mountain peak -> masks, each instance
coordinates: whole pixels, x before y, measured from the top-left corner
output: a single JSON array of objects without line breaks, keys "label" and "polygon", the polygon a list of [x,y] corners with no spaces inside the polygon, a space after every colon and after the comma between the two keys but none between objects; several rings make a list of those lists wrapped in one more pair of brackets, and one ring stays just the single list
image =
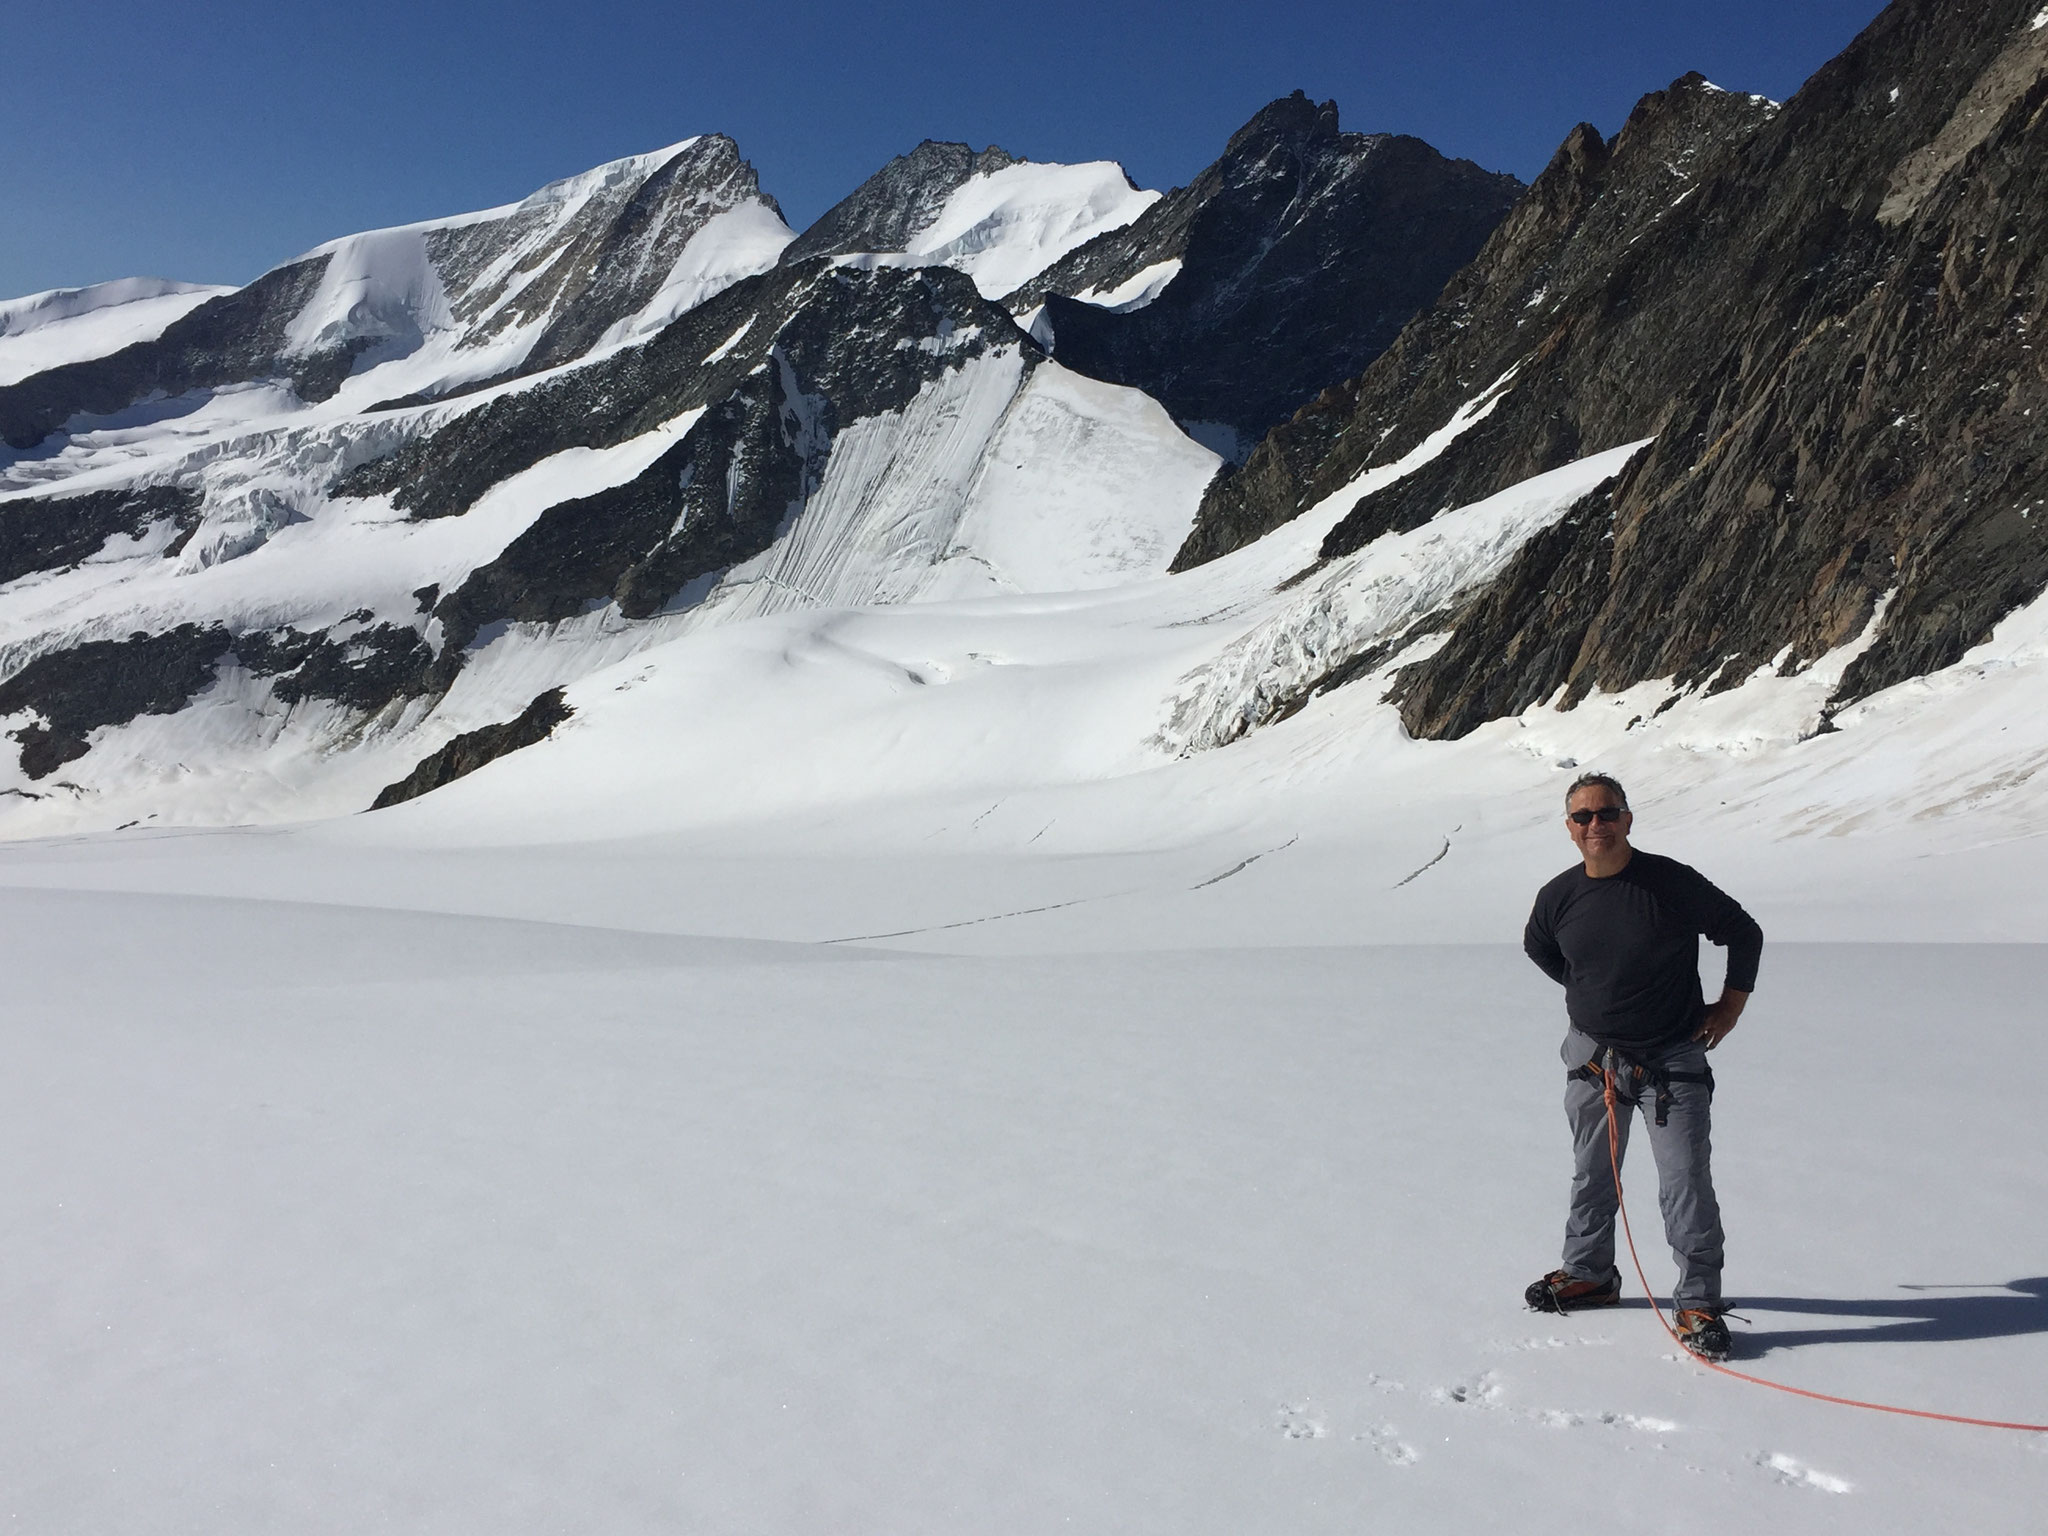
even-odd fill
[{"label": "mountain peak", "polygon": [[1340,134],[1338,106],[1334,100],[1316,103],[1298,88],[1289,96],[1276,99],[1263,108],[1232,136],[1225,150],[1225,158],[1240,155],[1275,141],[1282,141],[1298,146],[1334,142]]},{"label": "mountain peak", "polygon": [[994,144],[977,152],[965,143],[925,139],[906,155],[897,155],[811,225],[784,251],[784,262],[859,252],[900,252],[938,217],[949,196],[971,178],[1024,162]]}]

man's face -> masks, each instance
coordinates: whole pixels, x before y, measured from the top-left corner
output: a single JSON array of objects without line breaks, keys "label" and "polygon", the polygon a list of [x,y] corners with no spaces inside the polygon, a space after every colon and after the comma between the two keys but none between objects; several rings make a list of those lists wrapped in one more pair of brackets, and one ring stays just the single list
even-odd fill
[{"label": "man's face", "polygon": [[[1597,813],[1604,808],[1620,808],[1621,800],[1605,785],[1587,785],[1574,792],[1568,801],[1566,826],[1572,841],[1586,859],[1595,860],[1627,848],[1632,814],[1623,808],[1616,819],[1603,820]],[[1595,812],[1581,824],[1574,814],[1582,812]]]}]

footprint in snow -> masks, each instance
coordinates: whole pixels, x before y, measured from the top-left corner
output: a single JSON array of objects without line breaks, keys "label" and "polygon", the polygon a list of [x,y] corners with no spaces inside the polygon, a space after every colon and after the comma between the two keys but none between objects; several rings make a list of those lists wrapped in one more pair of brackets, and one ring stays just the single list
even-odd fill
[{"label": "footprint in snow", "polygon": [[1664,1435],[1680,1428],[1675,1422],[1652,1417],[1609,1411],[1590,1416],[1563,1409],[1528,1410],[1528,1418],[1550,1428],[1574,1428],[1596,1423],[1604,1427]]},{"label": "footprint in snow", "polygon": [[1314,1415],[1308,1403],[1296,1404],[1282,1403],[1277,1410],[1277,1426],[1287,1438],[1299,1440],[1325,1438],[1328,1429],[1322,1419]]},{"label": "footprint in snow", "polygon": [[1356,1440],[1367,1442],[1390,1465],[1403,1467],[1413,1465],[1420,1457],[1414,1447],[1399,1439],[1397,1427],[1390,1423],[1382,1423],[1365,1433],[1352,1437]]},{"label": "footprint in snow", "polygon": [[1495,1340],[1488,1347],[1495,1352],[1508,1353],[1552,1350],[1581,1347],[1603,1347],[1611,1345],[1612,1339],[1580,1336],[1569,1339],[1552,1335],[1548,1336]]},{"label": "footprint in snow", "polygon": [[1845,1494],[1852,1491],[1852,1484],[1845,1479],[1815,1469],[1786,1454],[1757,1452],[1753,1459],[1779,1482],[1790,1487],[1802,1487],[1833,1494]]},{"label": "footprint in snow", "polygon": [[1486,1407],[1498,1407],[1502,1389],[1494,1373],[1487,1371],[1468,1381],[1436,1389],[1432,1396],[1435,1401],[1443,1404]]},{"label": "footprint in snow", "polygon": [[1677,1422],[1650,1416],[1611,1412],[1599,1414],[1599,1422],[1610,1427],[1629,1429],[1659,1435],[1675,1432],[1681,1427]]}]

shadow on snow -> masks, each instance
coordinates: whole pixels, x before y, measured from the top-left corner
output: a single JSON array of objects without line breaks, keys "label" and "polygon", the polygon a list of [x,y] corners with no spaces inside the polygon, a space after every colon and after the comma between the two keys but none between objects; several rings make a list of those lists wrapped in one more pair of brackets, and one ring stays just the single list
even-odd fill
[{"label": "shadow on snow", "polygon": [[1756,1328],[1738,1334],[1746,1353],[1787,1349],[1816,1344],[1891,1342],[1941,1343],[2016,1337],[2048,1332],[2048,1276],[2013,1280],[2001,1286],[1900,1286],[1904,1292],[1971,1290],[1979,1294],[1951,1295],[1912,1294],[1892,1299],[1846,1300],[1774,1296],[1749,1296],[1738,1303],[1735,1310],[1868,1320],[1865,1327]]}]

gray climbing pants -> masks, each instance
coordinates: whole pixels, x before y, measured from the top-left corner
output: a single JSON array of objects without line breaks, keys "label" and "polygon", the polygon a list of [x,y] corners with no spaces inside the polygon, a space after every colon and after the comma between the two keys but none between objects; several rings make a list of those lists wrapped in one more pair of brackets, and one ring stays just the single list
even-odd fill
[{"label": "gray climbing pants", "polygon": [[[1649,1079],[1615,1057],[1612,1061],[1617,1101],[1617,1151],[1625,1156],[1633,1112],[1640,1108],[1657,1169],[1665,1234],[1680,1275],[1672,1297],[1677,1307],[1717,1308],[1721,1302],[1724,1236],[1710,1170],[1710,1088],[1706,1082],[1670,1082],[1666,1126],[1655,1125],[1656,1090]],[[1581,1075],[1568,1078],[1564,1103],[1574,1143],[1574,1172],[1563,1254],[1564,1267],[1574,1278],[1601,1281],[1616,1273],[1616,1194],[1610,1163],[1607,1116],[1596,1058],[1591,1082]],[[1687,1042],[1652,1061],[1654,1067],[1690,1073],[1704,1072],[1707,1052],[1697,1043]]]}]

